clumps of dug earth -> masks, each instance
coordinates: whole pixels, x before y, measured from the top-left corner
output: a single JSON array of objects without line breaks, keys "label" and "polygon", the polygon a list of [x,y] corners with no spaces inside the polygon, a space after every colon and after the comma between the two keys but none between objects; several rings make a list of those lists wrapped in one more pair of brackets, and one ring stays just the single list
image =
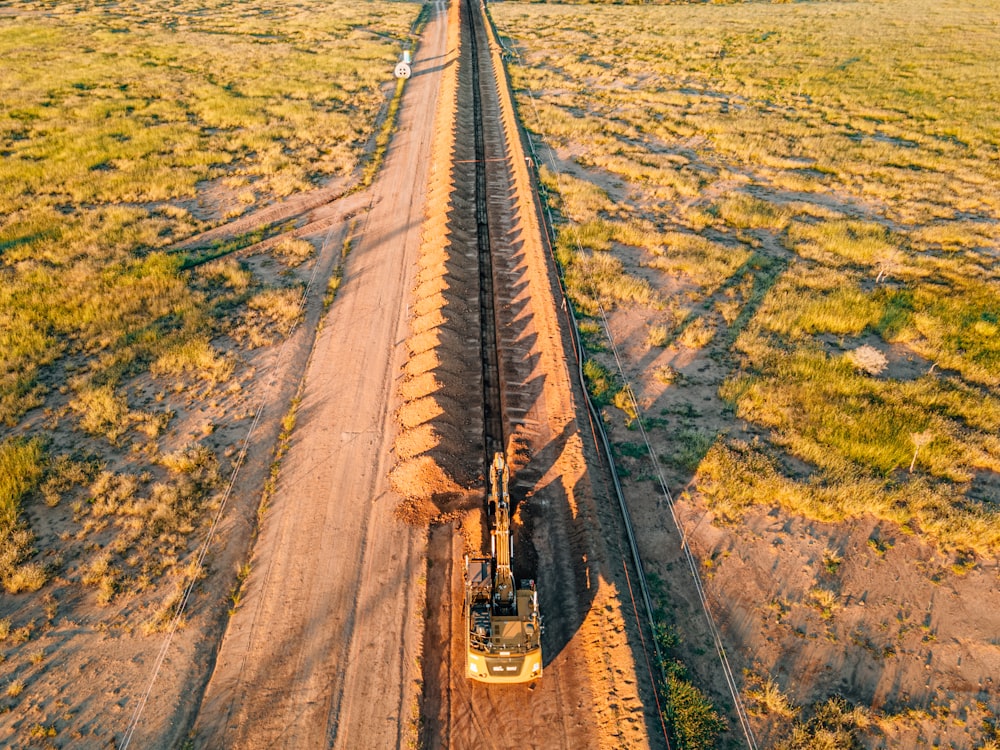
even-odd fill
[{"label": "clumps of dug earth", "polygon": [[453,247],[456,224],[451,156],[454,140],[457,94],[454,65],[443,84],[442,106],[439,110],[428,195],[428,218],[425,225],[414,298],[410,337],[407,342],[409,354],[400,391],[402,403],[396,414],[399,427],[395,448],[397,462],[389,475],[394,490],[403,497],[395,513],[403,521],[421,525],[448,521],[481,503],[483,472],[481,453],[482,431],[480,362],[475,352],[478,279],[474,262]]}]

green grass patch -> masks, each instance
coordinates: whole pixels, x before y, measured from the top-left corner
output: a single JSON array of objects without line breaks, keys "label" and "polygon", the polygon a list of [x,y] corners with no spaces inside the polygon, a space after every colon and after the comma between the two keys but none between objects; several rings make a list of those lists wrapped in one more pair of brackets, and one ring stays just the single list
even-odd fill
[{"label": "green grass patch", "polygon": [[[560,166],[539,168],[544,191],[556,214],[556,251],[573,304],[587,315],[621,306],[648,317],[646,346],[680,346],[708,351],[732,368],[720,391],[737,418],[764,430],[760,454],[775,463],[767,471],[753,459],[745,476],[731,466],[720,508],[777,492],[787,507],[815,518],[843,519],[871,507],[948,545],[995,551],[989,511],[969,492],[979,477],[1000,468],[996,413],[1000,383],[1000,241],[995,230],[999,220],[1000,85],[990,63],[1000,43],[994,4],[906,0],[862,3],[691,4],[632,7],[512,3],[490,8],[518,61],[510,69],[526,124]],[[668,462],[691,471],[711,467],[723,448],[714,443],[703,459],[657,446]],[[809,477],[786,475],[784,456],[811,466]],[[770,477],[766,492],[755,491],[760,477]]]},{"label": "green grass patch", "polygon": [[589,359],[584,362],[583,369],[588,391],[595,404],[599,406],[604,406],[611,403],[615,395],[620,389],[617,379],[611,371],[595,359]]},{"label": "green grass patch", "polygon": [[657,303],[657,295],[648,282],[626,271],[623,262],[612,254],[580,252],[573,255],[571,261],[564,265],[564,276],[567,292],[576,309],[589,316],[598,316],[602,308],[607,311],[619,304],[638,304],[651,305]]},{"label": "green grass patch", "polygon": [[45,452],[39,439],[17,439],[9,438],[0,443],[0,581],[9,593],[18,593],[22,591],[34,591],[46,581],[44,569],[37,563],[24,563],[25,559],[31,555],[34,537],[20,515],[22,500],[37,487],[44,471]]},{"label": "green grass patch", "polygon": [[775,231],[779,231],[787,227],[793,215],[790,209],[775,204],[766,200],[742,193],[736,193],[728,196],[718,203],[715,209],[722,220],[731,226],[740,229],[769,229]]},{"label": "green grass patch", "polygon": [[[105,358],[122,373],[141,369],[160,355],[158,340],[205,310],[204,300],[190,290],[175,261],[164,259],[159,251],[230,215],[356,171],[385,100],[381,89],[420,6],[408,2],[318,3],[311,1],[277,10],[249,3],[234,17],[230,4],[219,2],[190,6],[82,3],[55,12],[45,3],[14,2],[13,13],[0,18],[0,52],[5,64],[0,86],[0,294],[0,421],[15,426],[26,411],[46,403],[43,370],[67,355]],[[259,241],[264,235],[252,233],[185,258],[184,267]]]},{"label": "green grass patch", "polygon": [[713,290],[732,277],[734,273],[750,259],[752,253],[743,246],[729,246],[694,233],[673,231],[664,234],[661,239],[663,243],[652,251],[653,258],[645,264],[671,275],[681,276],[692,281],[707,291]]}]

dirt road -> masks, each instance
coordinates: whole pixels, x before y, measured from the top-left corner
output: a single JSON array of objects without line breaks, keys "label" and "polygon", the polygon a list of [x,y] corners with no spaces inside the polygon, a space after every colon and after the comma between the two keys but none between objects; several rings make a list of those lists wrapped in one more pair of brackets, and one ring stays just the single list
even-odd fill
[{"label": "dirt road", "polygon": [[371,208],[359,221],[359,238],[345,266],[342,287],[319,333],[302,391],[296,426],[255,551],[245,599],[230,622],[194,728],[195,746],[228,748],[399,747],[415,727],[418,688],[425,531],[393,520],[395,501],[386,485],[391,435],[390,402],[400,368],[409,294],[423,216],[428,151],[445,38],[443,4],[437,3],[417,54],[383,172],[371,191]]}]

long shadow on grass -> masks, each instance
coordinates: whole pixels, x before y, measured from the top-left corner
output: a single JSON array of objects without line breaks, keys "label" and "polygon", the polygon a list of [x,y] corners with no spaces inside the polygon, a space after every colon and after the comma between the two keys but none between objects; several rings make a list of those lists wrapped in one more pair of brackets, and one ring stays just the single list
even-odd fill
[{"label": "long shadow on grass", "polygon": [[[755,251],[748,260],[742,265],[711,296],[716,297],[730,289],[737,288],[747,276],[754,279],[753,289],[750,298],[742,308],[733,323],[725,328],[721,343],[728,349],[750,321],[781,274],[788,266],[788,261]],[[698,317],[693,311],[687,315],[667,342],[666,346],[675,345],[686,330]]]}]

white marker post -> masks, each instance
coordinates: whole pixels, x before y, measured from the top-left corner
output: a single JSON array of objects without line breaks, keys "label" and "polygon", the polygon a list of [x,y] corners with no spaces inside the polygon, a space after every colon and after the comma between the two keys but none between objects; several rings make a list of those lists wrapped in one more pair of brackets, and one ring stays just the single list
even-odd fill
[{"label": "white marker post", "polygon": [[394,74],[397,79],[408,79],[411,75],[411,60],[410,53],[408,50],[403,52],[402,60],[395,66]]}]

